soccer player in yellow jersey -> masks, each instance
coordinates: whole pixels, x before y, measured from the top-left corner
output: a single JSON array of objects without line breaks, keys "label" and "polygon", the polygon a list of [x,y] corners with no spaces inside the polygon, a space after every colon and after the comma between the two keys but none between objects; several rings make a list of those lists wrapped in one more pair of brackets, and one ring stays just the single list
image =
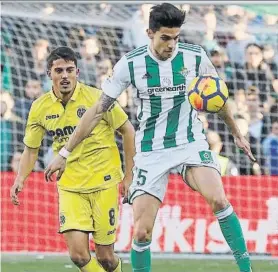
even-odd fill
[{"label": "soccer player in yellow jersey", "polygon": [[[114,252],[118,213],[118,185],[122,180],[122,195],[127,197],[127,191],[132,179],[133,157],[135,153],[134,140],[135,134],[134,129],[127,116],[118,104],[114,103],[107,113],[102,115],[100,123],[88,137],[81,142],[68,158],[65,169],[57,174],[59,198],[59,209],[60,231],[64,235],[72,261],[83,272],[114,271],[121,272],[121,261]],[[33,168],[38,156],[38,151],[45,132],[53,137],[53,151],[57,154],[65,144],[74,130],[85,111],[97,102],[101,95],[101,91],[95,88],[90,87],[77,81],[79,70],[77,66],[77,59],[73,50],[67,47],[59,47],[51,52],[47,60],[48,74],[53,84],[52,90],[39,98],[33,103],[29,114],[24,140],[25,148],[21,159],[18,173],[11,190],[12,203],[19,205],[18,193],[23,189],[24,183]],[[120,158],[114,135],[117,130],[123,137],[126,168],[124,178],[121,168]],[[97,260],[90,255],[89,248],[89,233],[93,233]],[[45,177],[49,181],[49,176]]]}]

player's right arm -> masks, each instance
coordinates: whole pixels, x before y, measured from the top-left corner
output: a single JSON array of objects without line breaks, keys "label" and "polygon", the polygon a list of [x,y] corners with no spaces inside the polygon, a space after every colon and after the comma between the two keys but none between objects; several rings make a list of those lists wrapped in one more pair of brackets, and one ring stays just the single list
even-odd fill
[{"label": "player's right arm", "polygon": [[14,205],[19,205],[18,193],[22,191],[26,180],[29,175],[32,171],[34,167],[38,157],[39,148],[44,135],[45,130],[41,125],[38,107],[33,105],[30,110],[26,128],[24,140],[25,148],[20,160],[18,172],[13,185],[10,191],[11,200]]},{"label": "player's right arm", "polygon": [[119,62],[115,66],[113,70],[113,75],[105,80],[102,86],[103,93],[98,101],[95,105],[88,109],[82,117],[74,132],[70,137],[66,145],[61,149],[59,153],[48,166],[45,171],[45,176],[47,180],[51,180],[51,175],[57,171],[59,171],[57,175],[57,179],[60,178],[65,168],[65,160],[78,144],[88,137],[94,128],[95,128],[102,118],[104,113],[108,111],[115,101],[118,96],[130,85],[130,78],[128,65],[127,60],[124,55]]},{"label": "player's right arm", "polygon": [[29,175],[32,171],[34,167],[38,157],[39,148],[34,149],[29,147],[25,146],[24,151],[22,155],[20,160],[18,172],[13,185],[11,188],[10,193],[11,199],[13,204],[15,205],[19,205],[18,193],[22,191],[24,186],[25,181]]}]

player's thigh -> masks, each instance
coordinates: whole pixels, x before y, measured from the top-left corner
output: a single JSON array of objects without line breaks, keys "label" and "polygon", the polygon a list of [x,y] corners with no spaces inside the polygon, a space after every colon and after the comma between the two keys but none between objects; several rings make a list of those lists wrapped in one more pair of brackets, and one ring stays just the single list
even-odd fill
[{"label": "player's thigh", "polygon": [[113,186],[113,187],[93,193],[92,194],[92,212],[94,232],[93,231],[94,243],[101,245],[109,245],[114,243],[116,239],[116,232],[118,223],[119,205],[119,194],[118,185]]},{"label": "player's thigh", "polygon": [[200,193],[207,201],[211,206],[214,211],[220,210],[226,207],[228,203],[223,186],[222,180],[220,175],[218,171],[213,168],[198,166],[197,167],[193,166],[188,168],[187,170],[185,178],[188,183],[192,188]]},{"label": "player's thigh", "polygon": [[86,231],[90,232],[93,231],[92,216],[91,204],[90,203],[89,194],[85,194],[74,192],[67,191],[59,189],[58,191],[59,199],[59,212],[60,230],[59,228],[60,233],[70,230],[75,230]]},{"label": "player's thigh", "polygon": [[169,162],[167,154],[165,150],[161,150],[157,151],[154,151],[142,153],[137,153],[134,159],[134,163],[135,165],[133,169],[133,180],[131,185],[129,189],[129,203],[132,204],[135,199],[139,196],[146,194],[150,195],[162,202],[164,198],[166,192],[168,181],[168,175],[170,170],[173,166],[171,160]]},{"label": "player's thigh", "polygon": [[71,230],[63,232],[63,235],[65,239],[68,249],[71,258],[75,259],[86,258],[86,257],[90,259],[89,242],[89,233],[76,230]]},{"label": "player's thigh", "polygon": [[147,194],[143,194],[135,198],[133,202],[133,206],[134,228],[134,236],[139,240],[147,238],[150,238],[157,214],[161,204],[161,201],[152,195]]}]

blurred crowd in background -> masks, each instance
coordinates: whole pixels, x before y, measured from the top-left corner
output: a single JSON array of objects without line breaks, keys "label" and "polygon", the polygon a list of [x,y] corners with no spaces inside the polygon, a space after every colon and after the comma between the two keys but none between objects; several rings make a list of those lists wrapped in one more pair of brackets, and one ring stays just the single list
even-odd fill
[{"label": "blurred crowd in background", "polygon": [[[232,137],[224,124],[216,115],[200,113],[199,117],[203,123],[211,149],[218,153],[222,168],[222,175],[278,175],[278,35],[262,31],[249,32],[250,28],[266,29],[276,25],[278,30],[278,16],[257,14],[236,6],[206,6],[198,10],[194,6],[186,5],[180,5],[189,15],[197,11],[203,22],[204,28],[200,29],[188,24],[183,27],[180,42],[196,43],[203,46],[222,79],[228,84],[235,120],[241,131],[251,144],[251,149],[257,160],[256,164],[251,163],[245,155],[235,147]],[[46,73],[46,58],[49,52],[56,47],[64,45],[72,47],[78,55],[78,66],[81,72],[79,80],[89,85],[100,88],[102,80],[111,73],[113,65],[128,51],[149,42],[145,32],[148,25],[148,16],[151,4],[144,4],[133,7],[130,28],[124,29],[117,27],[101,27],[46,21],[36,21],[20,18],[2,17],[1,32],[1,69],[2,87],[0,95],[1,109],[1,171],[17,171],[19,161],[24,148],[23,141],[25,126],[29,110],[33,101],[40,96],[51,89],[51,82]],[[135,127],[139,126],[136,117],[137,103],[131,86],[119,97],[119,102],[129,116]],[[39,158],[34,171],[42,171],[49,161],[52,155],[51,146],[51,138],[46,135],[39,153]],[[218,30],[224,16],[229,23],[229,30]],[[105,5],[102,12],[110,13],[114,5]],[[119,148],[122,149],[121,140],[117,135]]]}]

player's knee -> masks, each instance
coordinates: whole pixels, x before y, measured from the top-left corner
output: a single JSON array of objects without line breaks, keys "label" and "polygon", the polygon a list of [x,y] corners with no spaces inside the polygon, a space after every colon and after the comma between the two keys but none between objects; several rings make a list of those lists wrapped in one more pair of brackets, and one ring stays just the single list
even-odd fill
[{"label": "player's knee", "polygon": [[151,239],[151,235],[152,229],[147,227],[139,226],[135,226],[133,234],[134,239],[138,242],[146,242],[150,240]]},{"label": "player's knee", "polygon": [[76,266],[80,268],[84,266],[89,262],[91,257],[88,253],[72,252],[71,254],[70,252],[70,257],[72,261]]},{"label": "player's knee", "polygon": [[105,271],[111,272],[114,271],[117,265],[117,263],[115,263],[115,259],[113,255],[111,256],[97,256],[97,260],[102,267],[103,267]]},{"label": "player's knee", "polygon": [[214,196],[209,200],[211,208],[212,208],[213,212],[215,212],[225,209],[229,203],[225,195],[221,196],[222,195],[216,195],[218,196]]}]

